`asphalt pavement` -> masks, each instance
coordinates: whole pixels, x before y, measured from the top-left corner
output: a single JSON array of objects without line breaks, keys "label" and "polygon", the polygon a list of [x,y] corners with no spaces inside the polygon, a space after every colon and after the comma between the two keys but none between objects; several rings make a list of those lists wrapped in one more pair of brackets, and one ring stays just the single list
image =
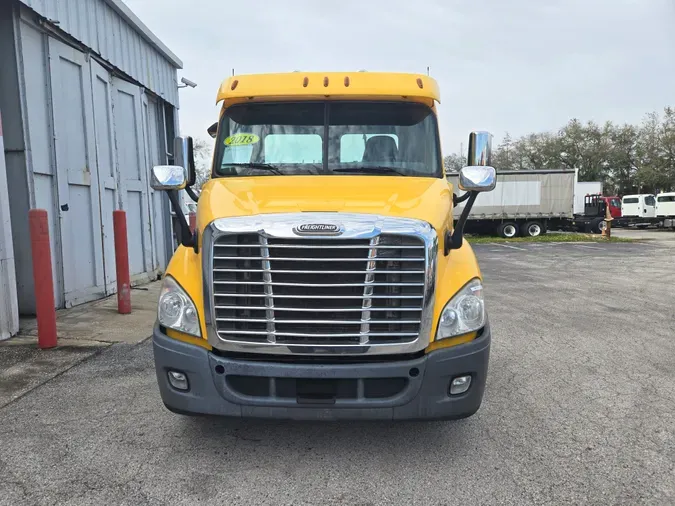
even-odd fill
[{"label": "asphalt pavement", "polygon": [[484,274],[489,313],[494,337],[487,389],[482,409],[470,419],[454,422],[366,423],[309,423],[191,418],[171,414],[162,406],[156,385],[150,342],[114,344],[0,409],[0,505],[183,504],[318,504],[323,505],[430,504],[675,504],[675,251],[672,244],[654,241],[642,244],[482,244],[475,247]]}]

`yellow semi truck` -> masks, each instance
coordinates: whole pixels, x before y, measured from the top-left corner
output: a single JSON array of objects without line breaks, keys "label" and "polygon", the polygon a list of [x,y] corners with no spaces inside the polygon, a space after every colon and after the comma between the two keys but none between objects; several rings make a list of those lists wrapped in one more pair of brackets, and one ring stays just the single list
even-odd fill
[{"label": "yellow semi truck", "polygon": [[[392,73],[297,73],[244,75],[228,78],[219,89],[220,119],[208,130],[216,138],[210,178],[198,196],[196,225],[193,233],[177,205],[177,192],[195,184],[191,137],[176,138],[175,164],[153,167],[153,188],[167,191],[180,221],[180,243],[164,274],[153,338],[155,366],[161,397],[166,407],[175,413],[298,419],[454,419],[472,416],[481,405],[487,376],[491,335],[485,307],[481,273],[471,247],[462,237],[463,225],[478,192],[493,190],[496,180],[490,161],[492,136],[486,132],[470,133],[468,165],[461,171],[458,186],[467,193],[456,197],[445,176],[435,107],[440,98],[437,83],[429,76]],[[454,224],[453,206],[466,199],[463,215]]]}]

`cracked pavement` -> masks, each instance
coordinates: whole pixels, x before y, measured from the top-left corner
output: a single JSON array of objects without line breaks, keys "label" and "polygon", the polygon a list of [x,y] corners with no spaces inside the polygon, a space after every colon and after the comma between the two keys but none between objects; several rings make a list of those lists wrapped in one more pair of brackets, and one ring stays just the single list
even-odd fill
[{"label": "cracked pavement", "polygon": [[156,387],[150,343],[113,345],[0,409],[0,505],[181,504],[426,504],[675,504],[675,245],[657,241],[643,244],[609,244],[587,249],[573,244],[519,244],[518,250],[490,244],[475,246],[486,282],[486,294],[494,339],[486,394],[482,408],[473,418],[457,422],[367,423],[310,423],[190,418],[173,415],[163,407]]}]

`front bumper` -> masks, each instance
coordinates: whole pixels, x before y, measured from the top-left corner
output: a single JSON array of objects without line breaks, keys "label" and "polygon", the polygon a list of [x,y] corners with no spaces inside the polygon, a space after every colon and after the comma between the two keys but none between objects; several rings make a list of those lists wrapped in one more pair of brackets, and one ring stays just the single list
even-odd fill
[{"label": "front bumper", "polygon": [[[379,361],[343,364],[335,363],[275,362],[273,357],[255,360],[226,358],[199,347],[167,337],[156,324],[153,335],[153,343],[156,373],[162,399],[167,408],[178,413],[218,415],[235,417],[324,420],[355,419],[454,419],[472,416],[481,405],[487,375],[491,337],[489,323],[479,337],[468,343],[434,351],[418,358],[388,362]],[[449,396],[449,382],[457,375],[472,375],[471,387],[464,394]],[[172,370],[186,373],[190,389],[181,392],[169,384],[167,373]]]}]

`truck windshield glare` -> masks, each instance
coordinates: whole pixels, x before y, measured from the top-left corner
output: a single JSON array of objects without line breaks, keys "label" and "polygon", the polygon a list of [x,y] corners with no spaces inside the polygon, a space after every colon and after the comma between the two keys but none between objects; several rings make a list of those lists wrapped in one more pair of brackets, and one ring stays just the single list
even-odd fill
[{"label": "truck windshield glare", "polygon": [[436,117],[428,106],[416,103],[364,102],[285,102],[234,105],[226,110],[221,120],[216,150],[214,177],[276,175],[333,175],[374,174],[442,178]]}]

